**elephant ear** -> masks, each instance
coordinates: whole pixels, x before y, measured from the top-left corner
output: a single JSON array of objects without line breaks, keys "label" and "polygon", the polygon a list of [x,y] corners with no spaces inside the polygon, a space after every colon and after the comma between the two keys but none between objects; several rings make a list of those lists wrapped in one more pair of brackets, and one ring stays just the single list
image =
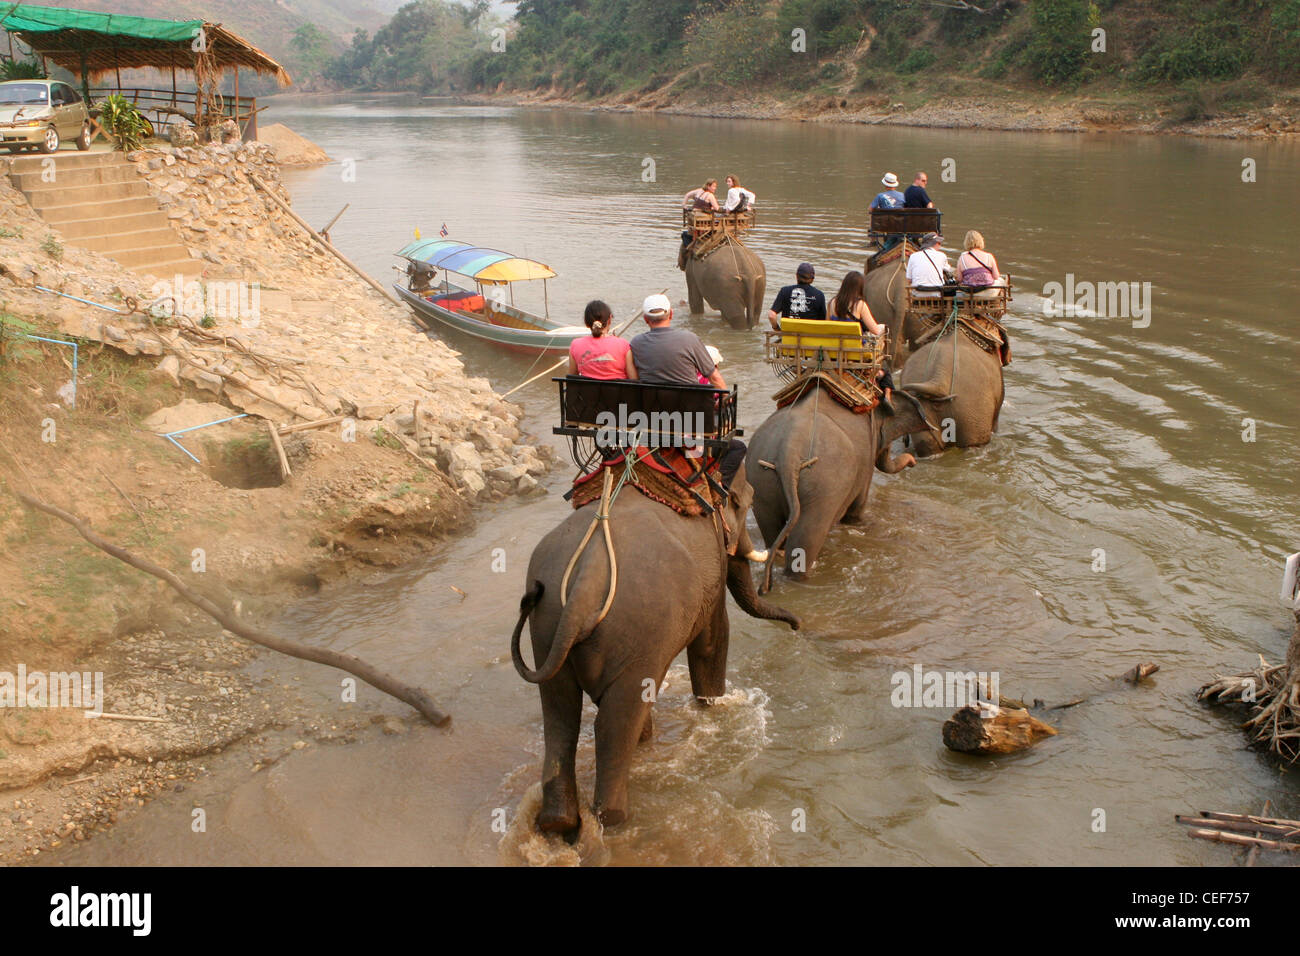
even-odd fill
[{"label": "elephant ear", "polygon": [[733,554],[753,502],[754,492],[745,475],[745,467],[743,462],[734,477],[722,506],[724,510],[725,524],[724,536],[727,552]]},{"label": "elephant ear", "polygon": [[943,399],[952,395],[954,384],[951,346],[952,338],[948,337],[926,345],[909,357],[901,375],[900,386],[920,397],[932,399]]}]

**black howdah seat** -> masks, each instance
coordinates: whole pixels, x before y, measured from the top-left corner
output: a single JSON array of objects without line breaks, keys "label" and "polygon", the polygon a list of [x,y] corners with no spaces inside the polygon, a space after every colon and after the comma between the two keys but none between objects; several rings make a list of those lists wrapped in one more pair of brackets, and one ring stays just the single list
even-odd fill
[{"label": "black howdah seat", "polygon": [[941,212],[936,209],[906,208],[884,210],[870,210],[869,238],[908,235],[921,235],[931,232],[941,234]]},{"label": "black howdah seat", "polygon": [[608,381],[574,376],[554,377],[560,389],[561,425],[552,429],[555,434],[592,439],[603,450],[618,450],[636,445],[664,449],[672,447],[704,447],[725,451],[733,437],[743,434],[736,426],[737,390],[718,389],[711,386],[655,385],[625,380]]}]

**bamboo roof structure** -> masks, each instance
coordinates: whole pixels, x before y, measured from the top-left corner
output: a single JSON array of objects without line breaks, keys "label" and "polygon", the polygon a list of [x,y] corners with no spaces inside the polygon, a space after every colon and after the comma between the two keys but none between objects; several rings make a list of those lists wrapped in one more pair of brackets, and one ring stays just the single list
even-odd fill
[{"label": "bamboo roof structure", "polygon": [[0,26],[40,55],[75,74],[98,76],[117,70],[135,68],[175,69],[210,75],[243,68],[275,77],[282,87],[292,84],[288,72],[266,53],[219,24],[198,19],[180,21],[110,14],[0,0]]}]

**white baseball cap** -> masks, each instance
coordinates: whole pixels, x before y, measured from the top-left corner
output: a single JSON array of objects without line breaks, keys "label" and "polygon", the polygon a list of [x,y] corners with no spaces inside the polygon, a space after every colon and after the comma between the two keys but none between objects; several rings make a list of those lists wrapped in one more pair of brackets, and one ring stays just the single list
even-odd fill
[{"label": "white baseball cap", "polygon": [[648,317],[660,317],[666,315],[670,312],[672,307],[669,298],[663,294],[653,294],[648,296],[644,300],[642,310],[644,315]]}]

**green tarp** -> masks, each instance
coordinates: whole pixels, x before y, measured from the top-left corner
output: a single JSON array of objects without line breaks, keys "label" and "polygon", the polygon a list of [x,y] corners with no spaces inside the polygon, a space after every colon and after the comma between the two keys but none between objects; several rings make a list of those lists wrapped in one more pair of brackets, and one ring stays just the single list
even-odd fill
[{"label": "green tarp", "polygon": [[74,9],[50,7],[21,3],[7,3],[0,0],[0,27],[11,32],[48,33],[63,30],[79,30],[111,36],[169,42],[192,40],[203,25],[203,20],[177,21],[92,12]]}]

